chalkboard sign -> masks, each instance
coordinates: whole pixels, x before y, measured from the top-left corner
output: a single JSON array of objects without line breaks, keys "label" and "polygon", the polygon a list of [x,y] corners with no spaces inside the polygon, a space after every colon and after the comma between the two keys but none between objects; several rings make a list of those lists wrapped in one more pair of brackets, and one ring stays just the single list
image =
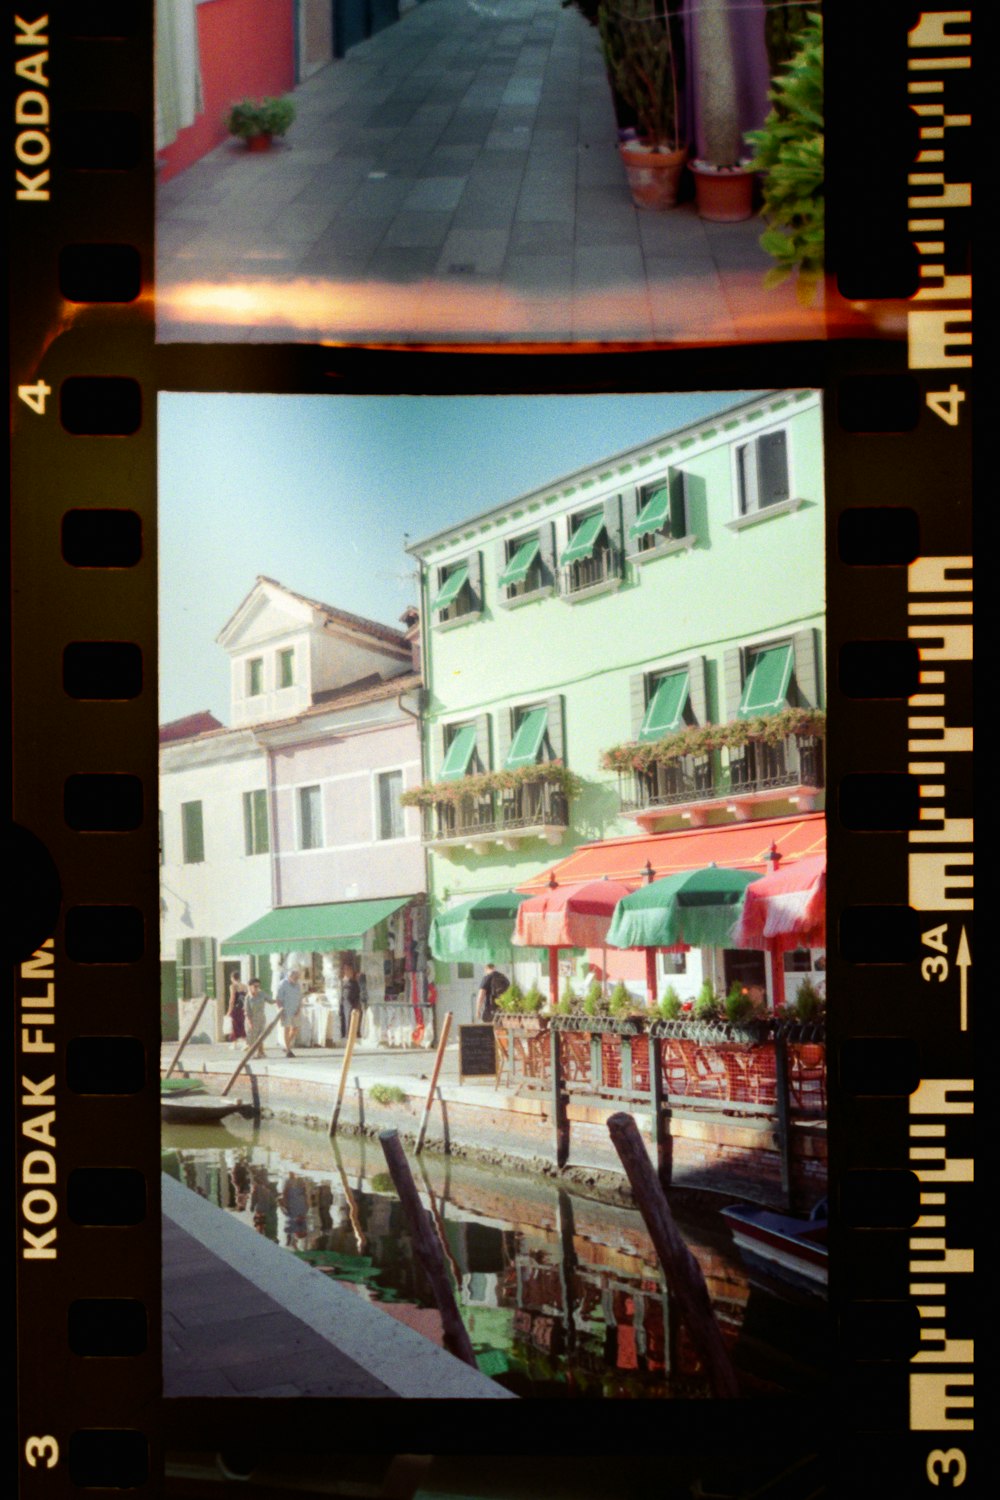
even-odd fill
[{"label": "chalkboard sign", "polygon": [[468,1024],[459,1026],[459,1083],[464,1082],[466,1078],[496,1077],[497,1062],[494,1030],[492,1024]]}]

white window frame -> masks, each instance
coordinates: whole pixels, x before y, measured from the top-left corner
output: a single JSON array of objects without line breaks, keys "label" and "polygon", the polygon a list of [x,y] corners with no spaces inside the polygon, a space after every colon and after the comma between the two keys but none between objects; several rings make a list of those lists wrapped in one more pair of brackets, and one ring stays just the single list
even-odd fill
[{"label": "white window frame", "polygon": [[[296,664],[296,655],[295,646],[278,649],[276,653],[276,685],[279,690],[284,690],[295,686],[296,680],[295,668]],[[286,683],[283,679],[283,664],[286,659],[289,663],[289,679]]]},{"label": "white window frame", "polygon": [[[247,658],[245,664],[246,671],[245,682],[245,696],[249,699],[263,696],[266,690],[264,656],[257,656],[251,658]],[[258,664],[260,668],[260,687],[255,691],[253,684],[253,667]]]},{"label": "white window frame", "polygon": [[[504,538],[505,556],[505,567],[509,564],[520,547],[533,540],[539,541],[539,550],[522,584],[509,584],[503,586],[503,597],[504,603],[513,605],[536,597],[551,590],[551,584],[545,581],[541,552],[542,528],[536,528],[525,533],[509,538]],[[532,573],[536,573],[537,581],[531,584]]]},{"label": "white window frame", "polygon": [[384,768],[372,773],[373,802],[373,826],[377,843],[395,842],[406,837],[405,816],[405,808],[399,803],[399,832],[384,833],[382,828],[380,784],[383,777],[399,776],[399,793],[405,789],[405,772],[402,766]]},{"label": "white window frame", "polygon": [[[323,805],[322,783],[311,782],[301,784],[295,787],[296,827],[296,847],[299,852],[309,852],[326,847],[324,810]],[[308,844],[304,841],[305,827],[303,794],[314,790],[318,795],[318,809],[319,841]]]},{"label": "white window frame", "polygon": [[[452,603],[443,611],[431,611],[435,615],[434,628],[447,629],[479,619],[482,614],[482,601],[477,605],[472,589],[471,580],[467,578]],[[434,565],[435,584],[429,598],[431,604],[444,587],[448,578],[466,564],[470,564],[475,550],[452,560]],[[458,612],[454,612],[457,605],[464,595],[469,599],[469,607]]]}]

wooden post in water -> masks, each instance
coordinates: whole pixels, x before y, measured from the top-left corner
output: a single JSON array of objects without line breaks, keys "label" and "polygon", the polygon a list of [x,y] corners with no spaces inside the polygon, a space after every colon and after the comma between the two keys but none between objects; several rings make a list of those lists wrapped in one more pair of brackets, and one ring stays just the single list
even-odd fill
[{"label": "wooden post in water", "polygon": [[169,1078],[177,1065],[184,1049],[195,1029],[211,997],[206,994],[202,999],[193,1019],[181,1039],[163,1077],[164,1079]]},{"label": "wooden post in water", "polygon": [[348,1072],[357,1035],[359,1028],[361,1011],[359,1007],[352,1007],[338,1092],[335,1104],[330,1119],[328,1129],[328,1135],[332,1138],[336,1133],[339,1116],[346,1087]]},{"label": "wooden post in water", "polygon": [[567,1096],[564,1086],[561,1050],[559,1044],[560,1033],[554,1028],[550,1028],[549,1034],[550,1044],[552,1105],[555,1136],[555,1164],[558,1170],[562,1170],[568,1161],[570,1146],[570,1127],[567,1108]]},{"label": "wooden post in water", "polygon": [[221,1092],[223,1096],[227,1095],[240,1073],[248,1063],[254,1054],[263,1044],[270,1033],[282,1019],[281,1010],[264,1031],[260,1038],[252,1042],[226,1083]]},{"label": "wooden post in water", "polygon": [[454,1355],[473,1367],[478,1368],[476,1359],[467,1330],[461,1318],[448,1276],[443,1254],[429,1215],[421,1203],[397,1131],[391,1129],[380,1132],[379,1138],[390,1174],[402,1205],[418,1257],[428,1277],[442,1320],[445,1347]]},{"label": "wooden post in water", "polygon": [[427,1097],[417,1137],[414,1153],[419,1155],[423,1147],[425,1135],[436,1087],[444,1056],[444,1052],[450,1029],[452,1018],[452,1012],[445,1012]]},{"label": "wooden post in water", "polygon": [[664,1045],[660,1038],[649,1035],[649,1063],[651,1106],[654,1142],[656,1147],[658,1179],[664,1190],[670,1187],[672,1179],[672,1138],[669,1127],[669,1112],[664,1084],[664,1072],[663,1063]]},{"label": "wooden post in water", "polygon": [[790,1208],[792,1196],[791,1143],[788,1073],[788,1056],[786,1038],[779,1032],[775,1039],[775,1070],[777,1129],[781,1171],[782,1205],[786,1211]]},{"label": "wooden post in water", "polygon": [[702,1271],[676,1226],[668,1202],[650,1162],[643,1140],[632,1116],[617,1112],[606,1120],[610,1135],[630,1182],[671,1291],[675,1295],[692,1341],[708,1372],[714,1396],[736,1398],[739,1394],[738,1383],[710,1301]]}]

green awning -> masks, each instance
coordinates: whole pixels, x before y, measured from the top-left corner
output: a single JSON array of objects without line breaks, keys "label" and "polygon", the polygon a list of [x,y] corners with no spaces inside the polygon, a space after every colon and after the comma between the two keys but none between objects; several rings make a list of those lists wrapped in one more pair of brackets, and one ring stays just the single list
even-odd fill
[{"label": "green awning", "polygon": [[601,511],[584,519],[577,528],[560,559],[560,564],[564,565],[590,557],[594,550],[598,536],[604,525],[604,517]]},{"label": "green awning", "polygon": [[281,908],[272,910],[222,943],[220,952],[226,956],[280,953],[292,951],[323,952],[361,947],[364,934],[405,905],[410,897]]},{"label": "green awning", "polygon": [[741,914],[746,887],[762,877],[759,873],[710,866],[705,868],[680,872],[644,885],[617,903],[607,937],[607,946],[620,948],[671,947],[682,941],[692,947],[705,946],[732,947],[732,929]]},{"label": "green awning", "polygon": [[668,483],[665,481],[649,495],[636,520],[629,529],[629,538],[637,538],[663,527],[669,516],[670,499]]},{"label": "green awning", "polygon": [[680,727],[689,691],[689,673],[685,670],[661,678],[647,707],[638,736],[640,741],[654,741]]},{"label": "green awning", "polygon": [[428,944],[432,956],[439,961],[456,962],[512,962],[515,956],[521,958],[527,950],[513,950],[511,940],[518,908],[527,897],[524,893],[506,891],[475,898],[438,913],[430,924]]},{"label": "green awning", "polygon": [[744,685],[737,717],[743,719],[773,714],[786,706],[788,690],[793,666],[792,647],[790,643],[761,651],[754,657],[752,669]]},{"label": "green awning", "polygon": [[536,537],[523,543],[510,559],[498,579],[498,586],[506,586],[523,582],[539,551],[540,539]]},{"label": "green awning", "polygon": [[474,724],[461,726],[449,745],[440,774],[442,780],[456,779],[465,775],[475,748],[476,736],[476,728]]},{"label": "green awning", "polygon": [[430,607],[433,612],[441,611],[453,602],[468,579],[469,575],[469,563],[463,563],[448,575],[436,598]]},{"label": "green awning", "polygon": [[522,720],[518,728],[504,763],[505,770],[534,764],[537,760],[547,725],[548,713],[544,706],[529,711]]}]

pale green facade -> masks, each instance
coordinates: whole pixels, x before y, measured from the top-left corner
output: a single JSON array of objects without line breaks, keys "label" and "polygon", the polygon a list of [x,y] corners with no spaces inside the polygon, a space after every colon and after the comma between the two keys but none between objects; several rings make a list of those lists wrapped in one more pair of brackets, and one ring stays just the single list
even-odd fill
[{"label": "pale green facade", "polygon": [[[430,898],[434,909],[486,892],[516,887],[584,841],[692,826],[668,806],[641,827],[622,811],[619,777],[599,765],[603,750],[636,738],[660,672],[689,667],[688,723],[733,720],[756,650],[787,643],[793,667],[788,704],[813,708],[825,707],[822,413],[818,392],[783,391],[749,402],[736,398],[728,412],[619,455],[410,547],[421,563],[423,667],[427,693],[424,733],[425,776],[439,779],[449,737],[462,724],[475,723],[479,768],[496,770],[508,756],[518,713],[545,704],[549,733],[540,757],[559,756],[583,781],[583,792],[571,801],[566,832],[501,841],[429,841]],[[607,573],[590,588],[559,562],[583,519],[599,510],[603,514]],[[539,559],[520,596],[497,582],[524,539],[539,535]],[[639,553],[642,510],[662,479],[672,495],[669,524]],[[451,570],[468,565],[463,614],[434,607]],[[698,822],[733,821],[723,796],[702,805]],[[780,797],[754,803],[753,816],[791,815],[796,808]]]}]

